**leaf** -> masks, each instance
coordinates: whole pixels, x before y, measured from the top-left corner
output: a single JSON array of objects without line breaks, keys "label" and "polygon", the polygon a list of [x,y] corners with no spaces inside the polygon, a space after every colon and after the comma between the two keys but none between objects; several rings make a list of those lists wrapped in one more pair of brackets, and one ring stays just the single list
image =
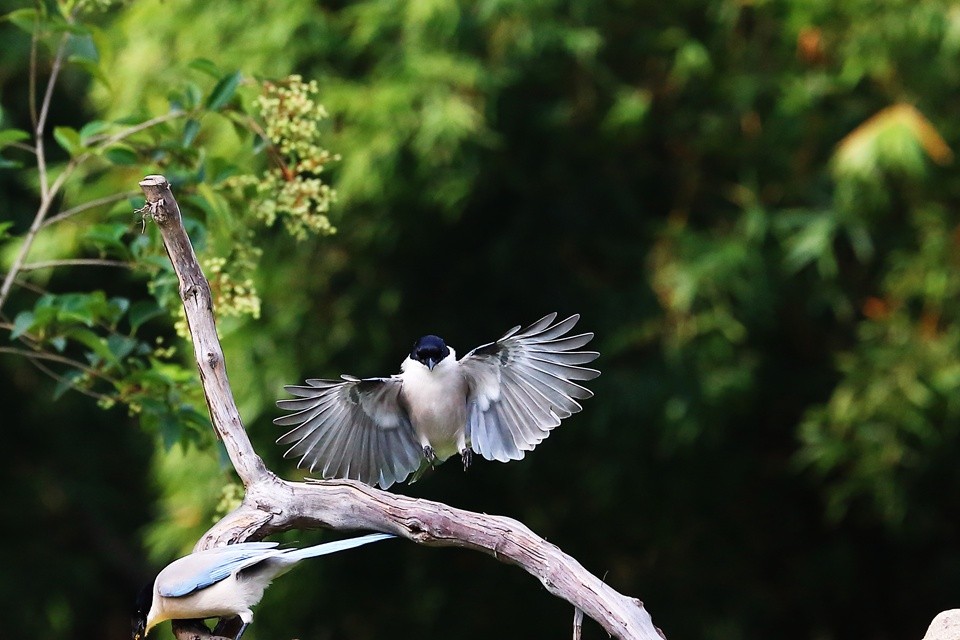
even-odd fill
[{"label": "leaf", "polygon": [[63,374],[57,384],[53,392],[53,399],[56,400],[60,399],[68,390],[75,388],[77,381],[83,377],[83,372],[79,370],[70,370]]},{"label": "leaf", "polygon": [[118,320],[128,311],[131,305],[130,300],[127,298],[117,296],[119,297],[111,297],[108,302],[108,308],[107,315],[111,326],[115,325]]},{"label": "leaf", "polygon": [[190,147],[197,135],[200,129],[200,122],[195,119],[188,119],[185,125],[181,144],[185,148]]},{"label": "leaf", "polygon": [[133,148],[126,145],[114,145],[103,153],[104,157],[114,165],[123,166],[133,166],[139,164],[139,157]]},{"label": "leaf", "polygon": [[869,178],[874,177],[879,169],[902,171],[909,175],[917,175],[923,171],[922,156],[924,152],[935,164],[946,165],[952,161],[953,152],[931,122],[911,104],[899,103],[881,110],[861,124],[840,141],[832,159],[833,170],[837,176],[842,177],[846,175]]},{"label": "leaf", "polygon": [[111,125],[109,122],[98,120],[93,120],[82,127],[79,132],[81,143],[86,144],[89,139],[102,133],[108,129]]},{"label": "leaf", "polygon": [[23,311],[18,313],[14,321],[10,336],[10,340],[15,340],[24,334],[34,326],[35,320],[35,316],[33,312],[29,311]]},{"label": "leaf", "polygon": [[206,104],[207,108],[214,111],[218,110],[225,106],[233,97],[242,78],[241,72],[237,71],[220,79],[208,98]]},{"label": "leaf", "polygon": [[72,56],[67,60],[71,63],[87,72],[92,77],[101,83],[105,88],[110,89],[112,88],[109,77],[104,70],[98,61],[87,58],[83,56]]},{"label": "leaf", "polygon": [[54,128],[53,136],[63,149],[67,151],[70,156],[76,156],[83,147],[83,145],[79,134],[75,129],[64,126]]},{"label": "leaf", "polygon": [[[91,350],[100,360],[116,364],[117,363],[113,352],[108,345],[106,340],[92,331],[81,327],[74,327],[65,331],[64,334],[82,344]],[[91,363],[95,364],[95,361]]]},{"label": "leaf", "polygon": [[222,72],[213,61],[205,58],[198,58],[191,61],[188,65],[189,68],[196,70],[215,78],[219,78],[222,76]]},{"label": "leaf", "polygon": [[61,335],[53,337],[49,339],[49,343],[53,346],[55,350],[61,353],[65,350],[67,345],[67,341],[65,337]]},{"label": "leaf", "polygon": [[153,301],[138,301],[132,305],[129,311],[128,318],[132,331],[136,332],[143,324],[152,319],[162,315],[165,312]]},{"label": "leaf", "polygon": [[31,8],[23,8],[11,12],[3,16],[3,20],[8,21],[24,31],[32,34],[38,21],[38,14],[36,10]]},{"label": "leaf", "polygon": [[109,336],[107,340],[107,345],[117,362],[121,361],[132,353],[139,341],[129,337],[115,334]]},{"label": "leaf", "polygon": [[90,226],[84,234],[83,239],[101,250],[113,249],[118,254],[124,256],[128,255],[128,250],[123,238],[129,228],[128,224],[118,223],[103,223]]},{"label": "leaf", "polygon": [[31,137],[28,132],[17,129],[7,129],[3,130],[0,130],[0,149],[9,146],[14,143],[29,139]]},{"label": "leaf", "polygon": [[633,88],[619,91],[614,102],[611,106],[602,124],[603,129],[608,132],[617,134],[621,133],[636,132],[650,110],[653,100],[650,92]]},{"label": "leaf", "polygon": [[75,30],[71,33],[83,35],[76,35],[69,39],[67,51],[68,57],[68,61],[73,62],[84,60],[93,62],[97,62],[101,59],[95,43],[89,30],[86,26],[81,26],[79,31]]}]

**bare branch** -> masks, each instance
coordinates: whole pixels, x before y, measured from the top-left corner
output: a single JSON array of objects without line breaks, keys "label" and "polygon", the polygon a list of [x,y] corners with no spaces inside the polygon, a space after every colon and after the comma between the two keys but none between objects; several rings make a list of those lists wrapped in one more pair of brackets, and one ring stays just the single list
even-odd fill
[{"label": "bare branch", "polygon": [[132,263],[118,260],[100,259],[59,259],[61,260],[38,261],[38,262],[23,264],[20,268],[20,272],[50,268],[54,268],[68,266],[101,266],[131,269],[135,266]]},{"label": "bare branch", "polygon": [[246,487],[273,475],[254,450],[246,434],[228,381],[222,349],[217,336],[213,313],[213,303],[209,284],[203,274],[183,225],[178,205],[172,194],[169,184],[163,176],[146,176],[140,183],[147,200],[146,208],[158,225],[165,247],[177,274],[180,285],[180,292],[208,407],[215,431],[224,444],[235,470]]},{"label": "bare branch", "polygon": [[[639,600],[622,595],[585,569],[581,564],[516,520],[466,511],[435,502],[390,493],[350,480],[329,480],[304,483],[285,481],[269,471],[252,447],[243,427],[231,392],[213,318],[210,291],[181,222],[178,206],[164,177],[152,174],[139,183],[147,198],[147,210],[157,222],[168,253],[181,284],[181,295],[214,428],[222,440],[247,492],[242,504],[212,527],[196,545],[197,550],[296,528],[361,529],[387,531],[428,546],[456,546],[483,552],[500,561],[519,566],[540,580],[549,592],[571,603],[602,625],[609,634],[622,639],[662,640],[662,635]],[[177,634],[181,640],[196,637]]]},{"label": "bare branch", "polygon": [[60,41],[50,74],[39,114],[36,113],[35,100],[36,76],[37,72],[36,49],[38,28],[35,28],[31,44],[30,77],[30,89],[31,116],[34,123],[35,149],[39,179],[41,201],[30,228],[24,238],[18,253],[0,288],[0,310],[2,310],[16,278],[25,260],[57,193],[67,178],[75,167],[76,159],[70,161],[51,186],[48,181],[44,137],[47,118],[54,88],[64,60],[69,34],[64,33]]},{"label": "bare branch", "polygon": [[35,131],[37,128],[38,117],[36,105],[36,89],[38,70],[37,56],[39,35],[40,9],[41,11],[40,2],[37,0],[34,3],[36,11],[34,26],[32,30],[29,63],[28,89],[29,93],[28,98],[31,123]]},{"label": "bare branch", "polygon": [[29,362],[35,366],[39,370],[57,382],[67,382],[71,389],[98,401],[105,400],[114,400],[111,396],[84,388],[66,380],[67,379],[45,365],[41,361],[35,357],[26,356]]},{"label": "bare branch", "polygon": [[[41,196],[41,201],[32,223],[24,237],[20,248],[0,287],[0,309],[1,311],[9,295],[16,278],[25,262],[30,250],[56,195],[76,166],[78,159],[75,158],[69,162],[46,192],[46,194]],[[41,148],[42,143],[38,141],[38,152]],[[38,160],[38,164],[42,161]]]},{"label": "bare branch", "polygon": [[46,122],[53,93],[62,66],[69,34],[65,32],[60,40],[46,88],[39,115],[36,122],[35,131],[35,139],[37,162],[41,195],[42,200],[48,199],[50,195],[47,173],[44,140]]},{"label": "bare branch", "polygon": [[104,374],[87,366],[83,363],[72,359],[68,357],[52,353],[12,347],[0,347],[0,353],[6,353],[21,356],[33,360],[44,360],[66,365],[77,369],[92,376],[113,384],[117,381]]},{"label": "bare branch", "polygon": [[46,227],[93,208],[124,200],[138,194],[138,192],[131,191],[111,195],[89,201],[73,207],[48,218],[43,222],[42,226]]},{"label": "bare branch", "polygon": [[187,116],[187,112],[183,111],[172,111],[161,115],[132,126],[113,134],[104,134],[96,136],[92,136],[86,140],[88,143],[95,144],[99,147],[104,148],[109,146],[139,132],[146,130],[158,124],[173,120]]}]

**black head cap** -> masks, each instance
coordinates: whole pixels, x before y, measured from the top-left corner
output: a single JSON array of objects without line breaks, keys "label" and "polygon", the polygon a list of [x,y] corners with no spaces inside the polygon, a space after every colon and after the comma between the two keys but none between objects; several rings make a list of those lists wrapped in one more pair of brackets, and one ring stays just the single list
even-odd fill
[{"label": "black head cap", "polygon": [[132,636],[133,640],[144,640],[146,633],[146,622],[152,603],[154,582],[151,582],[143,587],[139,592],[136,599],[136,607],[135,614],[132,621]]},{"label": "black head cap", "polygon": [[410,354],[411,359],[417,360],[432,370],[436,364],[448,356],[450,352],[448,347],[440,337],[433,335],[428,335],[422,337],[416,341]]}]

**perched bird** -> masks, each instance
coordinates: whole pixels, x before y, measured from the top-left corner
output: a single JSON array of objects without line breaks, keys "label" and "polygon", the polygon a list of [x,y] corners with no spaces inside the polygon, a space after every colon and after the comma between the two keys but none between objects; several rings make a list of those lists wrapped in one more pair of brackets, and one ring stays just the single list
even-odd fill
[{"label": "perched bird", "polygon": [[193,553],[174,561],[162,570],[151,584],[146,585],[137,598],[137,608],[133,631],[133,640],[143,640],[151,628],[163,621],[239,616],[243,624],[235,638],[239,640],[252,619],[251,608],[260,601],[266,588],[274,578],[286,572],[303,559],[329,554],[394,537],[390,534],[377,533],[300,549],[290,548],[279,549],[277,542],[248,542],[213,548]]},{"label": "perched bird", "polygon": [[386,488],[459,452],[466,470],[475,452],[488,459],[501,461],[518,460],[540,443],[561,420],[582,409],[577,400],[592,397],[592,392],[575,382],[595,379],[601,372],[581,366],[598,358],[598,352],[578,351],[592,339],[593,333],[566,336],[578,321],[578,314],[556,323],[554,312],[522,330],[517,325],[497,341],[476,348],[458,361],[454,350],[435,334],[421,337],[401,366],[401,373],[390,377],[361,379],[344,375],[341,380],[308,379],[305,386],[290,385],[284,388],[298,398],[277,401],[280,408],[293,412],[274,420],[277,425],[296,427],[278,439],[278,444],[293,444],[284,456],[300,458],[298,465],[327,478],[350,478]]}]

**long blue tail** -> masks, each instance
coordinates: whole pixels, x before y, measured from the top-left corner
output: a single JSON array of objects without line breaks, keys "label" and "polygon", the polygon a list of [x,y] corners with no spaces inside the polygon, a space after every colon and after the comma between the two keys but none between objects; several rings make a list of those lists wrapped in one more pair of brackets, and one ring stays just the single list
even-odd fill
[{"label": "long blue tail", "polygon": [[304,559],[338,552],[350,549],[374,542],[396,537],[392,534],[380,533],[376,533],[317,545],[300,549],[292,550],[284,554],[285,558],[296,561]]}]

